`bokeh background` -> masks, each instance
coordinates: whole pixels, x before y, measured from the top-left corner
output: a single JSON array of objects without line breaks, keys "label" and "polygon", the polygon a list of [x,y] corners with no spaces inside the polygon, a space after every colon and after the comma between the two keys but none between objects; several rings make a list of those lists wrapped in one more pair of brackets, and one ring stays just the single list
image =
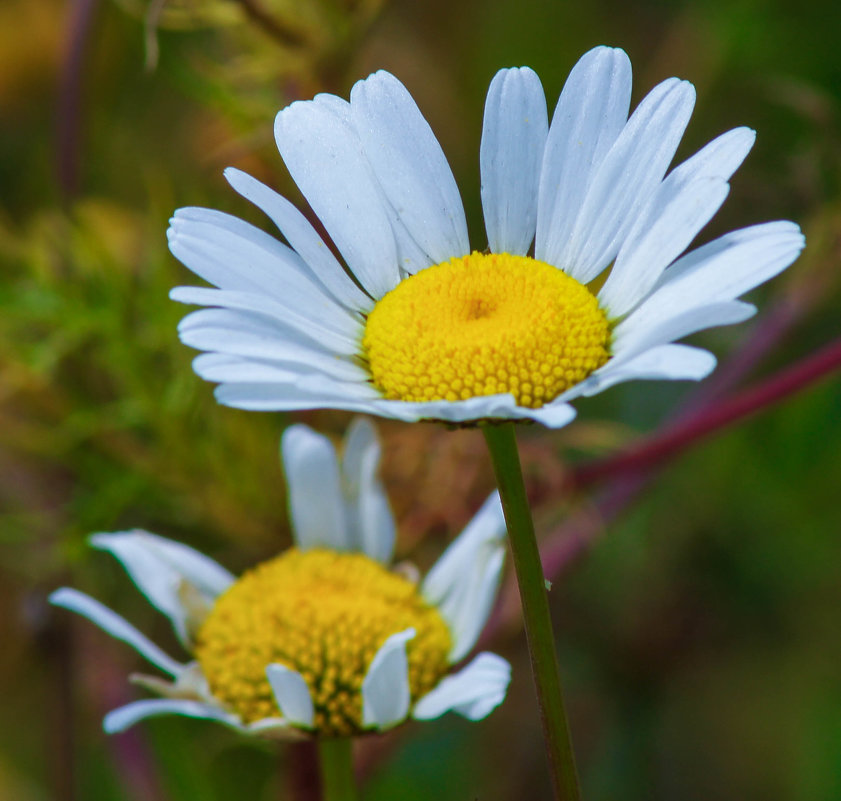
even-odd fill
[{"label": "bokeh background", "polygon": [[[841,13],[835,0],[728,0],[563,3],[543,0],[84,0],[3,0],[0,14],[0,800],[143,801],[314,799],[314,762],[309,748],[258,746],[210,723],[159,719],[110,739],[99,728],[103,712],[138,695],[124,680],[140,661],[89,624],[46,606],[48,591],[69,583],[113,606],[177,655],[175,638],[110,557],[85,547],[87,533],[138,526],[188,542],[238,571],[290,544],[277,442],[284,425],[301,419],[339,437],[350,417],[337,412],[261,416],[218,407],[174,333],[184,309],[166,299],[170,287],[193,279],[165,250],[166,219],[178,205],[211,205],[269,227],[221,178],[228,164],[244,168],[299,201],[272,143],[272,117],[286,103],[326,89],[346,96],[353,81],[382,66],[408,85],[442,142],[463,192],[474,244],[484,247],[478,188],[478,144],[485,88],[498,67],[527,64],[539,71],[552,107],[570,66],[593,44],[622,45],[635,65],[635,102],[657,82],[675,73],[696,83],[699,101],[678,159],[730,127],[747,124],[759,130],[756,148],[735,178],[727,205],[699,239],[767,219],[794,218],[806,231],[809,249],[787,273],[753,295],[762,313],[752,322],[695,338],[720,356],[721,370],[701,387],[637,384],[579,404],[579,420],[563,432],[522,428],[520,439],[539,529],[551,560],[553,611],[585,797],[589,800],[824,801],[841,798],[841,586],[839,565],[841,394],[835,375],[675,453],[655,472],[645,465],[575,484],[583,466],[654,434],[677,414],[707,413],[743,388],[807,357],[838,334],[841,224]],[[509,586],[487,642],[513,661],[514,678],[506,704],[480,725],[449,717],[365,742],[357,749],[367,799],[546,799],[550,795],[523,637]],[[472,514],[493,484],[480,434],[382,422],[384,475],[400,525],[399,554],[426,567]]]}]

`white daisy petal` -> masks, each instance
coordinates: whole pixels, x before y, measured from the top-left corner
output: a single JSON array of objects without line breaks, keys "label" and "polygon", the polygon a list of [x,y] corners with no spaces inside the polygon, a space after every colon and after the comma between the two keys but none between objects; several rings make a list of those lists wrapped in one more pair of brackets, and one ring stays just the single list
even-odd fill
[{"label": "white daisy petal", "polygon": [[548,122],[545,97],[539,78],[531,69],[524,67],[499,71],[492,81],[486,99],[480,152],[481,196],[489,247],[492,252],[525,255],[531,246],[536,227],[538,185],[548,129]]},{"label": "white daisy petal", "polygon": [[384,400],[370,384],[353,384],[335,381],[326,376],[302,376],[296,381],[277,380],[259,384],[258,377],[248,381],[248,369],[243,366],[241,374],[218,387],[215,393],[217,400],[224,405],[255,411],[287,411],[320,408],[342,409],[410,422],[427,419],[451,422],[466,422],[487,418],[533,420],[552,428],[561,428],[575,418],[575,409],[558,400],[537,409],[517,406],[511,394],[475,397],[464,401],[403,402]]},{"label": "white daisy petal", "polygon": [[158,696],[171,699],[194,700],[214,704],[215,702],[207,681],[198,662],[194,660],[184,665],[182,672],[173,681],[154,675],[135,673],[129,675],[130,684],[141,687]]},{"label": "white daisy petal", "polygon": [[338,379],[363,382],[368,378],[366,372],[349,358],[325,350],[283,323],[266,317],[228,309],[203,309],[192,313],[183,318],[178,328],[179,337],[183,343],[196,349],[255,359],[280,365],[297,365],[305,372],[319,371]]},{"label": "white daisy petal", "polygon": [[311,372],[307,366],[298,364],[272,365],[257,359],[214,353],[205,353],[193,360],[194,371],[205,380],[225,382],[215,392],[218,402],[234,407],[262,411],[284,411],[315,408],[332,408],[368,412],[374,408],[370,404],[381,397],[367,384],[340,381],[321,373]]},{"label": "white daisy petal", "polygon": [[755,142],[756,132],[746,127],[739,127],[720,135],[691,157],[673,169],[668,177],[674,180],[678,179],[685,184],[702,177],[715,177],[728,180],[743,162]]},{"label": "white daisy petal", "polygon": [[560,428],[570,423],[576,417],[576,412],[574,408],[568,404],[563,402],[559,398],[552,401],[537,409],[531,409],[519,419],[528,419],[539,423],[549,428]]},{"label": "white daisy petal", "polygon": [[212,382],[243,382],[288,383],[293,384],[301,375],[300,368],[291,369],[265,363],[258,360],[217,353],[205,353],[196,357],[192,362],[193,370],[199,377]]},{"label": "white daisy petal", "polygon": [[187,546],[141,530],[94,534],[89,540],[93,547],[110,552],[120,561],[133,581],[154,607],[169,617],[181,642],[188,645],[192,633],[201,621],[196,618],[205,615],[217,597],[236,580],[231,574],[212,559]]},{"label": "white daisy petal", "polygon": [[701,177],[684,186],[668,179],[661,184],[646,214],[641,215],[637,224],[621,247],[611,272],[598,295],[600,303],[612,318],[620,317],[632,308],[648,293],[669,263],[683,252],[700,230],[720,208],[730,190],[727,181],[717,178]]},{"label": "white daisy petal", "polygon": [[318,93],[313,98],[311,102],[334,115],[344,123],[352,127],[352,122],[349,101],[329,93]]},{"label": "white daisy petal", "polygon": [[308,270],[296,253],[260,230],[250,226],[248,232],[230,230],[214,222],[190,219],[186,213],[194,210],[180,209],[172,219],[168,234],[170,251],[184,264],[203,279],[223,290],[269,296],[284,308],[284,317],[292,317],[298,329],[305,330],[310,319],[318,320],[318,326],[327,328],[340,335],[352,337],[360,321],[327,295],[308,275]]},{"label": "white daisy petal", "polygon": [[362,323],[347,319],[346,331],[340,333],[335,327],[323,325],[318,318],[304,318],[297,314],[290,314],[286,305],[282,304],[267,296],[248,292],[237,292],[205,287],[182,286],[174,288],[170,293],[170,299],[181,303],[223,308],[241,312],[249,312],[261,317],[266,317],[282,323],[284,327],[294,331],[293,339],[305,338],[311,344],[317,344],[339,354],[348,356],[355,355],[359,349],[358,341],[362,330]]},{"label": "white daisy petal", "polygon": [[242,727],[243,732],[288,742],[299,741],[309,739],[309,733],[301,729],[291,725],[289,721],[282,718],[271,717],[255,721]]},{"label": "white daisy petal", "polygon": [[[381,185],[375,180],[376,187],[379,198],[391,226],[394,237],[397,256],[397,262],[401,278],[414,273],[432,263],[428,254],[424,252],[409,232],[399,210],[391,203]],[[320,103],[337,115],[357,134],[352,118],[350,106],[348,102],[333,95],[325,94],[319,94],[314,98],[314,102]]]},{"label": "white daisy petal", "polygon": [[[321,391],[317,387],[299,386],[305,380],[301,377],[295,382],[272,382],[260,383],[259,379],[248,381],[244,379],[231,381],[218,386],[214,394],[218,402],[231,407],[255,411],[286,411],[322,408],[340,409],[365,413],[379,414],[375,392],[366,385],[358,385],[327,381]],[[421,419],[417,416],[400,417],[395,414],[385,414],[384,416],[408,420]]]},{"label": "white daisy petal", "polygon": [[488,396],[479,396],[463,401],[433,401],[417,403],[380,400],[372,404],[374,413],[407,421],[414,421],[426,419],[453,422],[466,422],[485,419],[535,420],[549,427],[559,428],[569,423],[576,416],[573,408],[561,403],[552,403],[537,409],[517,406],[512,395],[507,393]]},{"label": "white daisy petal", "polygon": [[632,314],[615,329],[612,349],[615,361],[622,361],[654,346],[671,342],[707,328],[741,323],[756,314],[756,306],[738,301],[727,301],[692,308],[676,315],[670,314],[661,318],[637,321]]},{"label": "white daisy petal", "polygon": [[201,719],[213,720],[235,728],[242,728],[238,717],[225,711],[219,707],[191,700],[163,699],[152,699],[133,702],[110,712],[104,717],[103,728],[109,734],[122,732],[144,719],[166,715],[178,715]]},{"label": "white daisy petal", "polygon": [[663,177],[680,141],[694,106],[695,93],[691,83],[669,78],[657,86],[640,103],[595,172],[566,245],[560,256],[544,259],[568,272],[581,283],[587,283],[595,278],[616,256],[628,232]]},{"label": "white daisy petal", "polygon": [[177,678],[187,667],[171,658],[123,618],[99,602],[87,595],[70,588],[60,588],[49,596],[50,603],[80,614],[91,621],[113,637],[127,643],[151,663],[163,671]]},{"label": "white daisy petal", "polygon": [[354,85],[350,97],[351,117],[363,145],[365,154],[387,199],[396,210],[407,232],[427,256],[431,265],[469,252],[466,222],[457,185],[441,148],[431,129],[403,84],[390,73],[380,71]]},{"label": "white daisy petal", "polygon": [[292,425],[284,431],[281,443],[282,457],[288,488],[290,514],[295,542],[303,550],[319,547],[325,547],[340,551],[352,550],[352,545],[348,536],[336,451],[328,439],[304,425]]},{"label": "white daisy petal", "polygon": [[729,233],[685,255],[668,268],[650,295],[633,314],[637,319],[678,313],[695,306],[732,300],[777,275],[795,260],[805,245],[805,240],[796,224],[782,221],[757,225]]},{"label": "white daisy petal", "polygon": [[422,418],[423,414],[412,408],[406,409],[403,404],[395,401],[393,407],[382,406],[378,395],[366,391],[366,387],[336,382],[320,391],[299,385],[300,381],[274,381],[261,383],[259,377],[249,382],[243,376],[242,380],[231,380],[218,386],[214,394],[220,404],[235,408],[253,411],[289,411],[313,409],[338,409],[381,416],[406,421],[416,421]]},{"label": "white daisy petal", "polygon": [[410,703],[410,691],[408,673],[408,661],[406,651],[406,643],[415,637],[416,632],[412,627],[388,638],[375,655],[362,684],[363,718],[363,727],[381,730],[385,730],[404,720],[408,715]]},{"label": "white daisy petal", "polygon": [[362,143],[343,115],[331,103],[298,101],[278,113],[275,124],[275,135],[279,151],[293,179],[326,229],[352,272],[372,297],[380,298],[399,282],[397,250],[388,216],[381,199],[381,190],[362,151]]},{"label": "white daisy petal", "polygon": [[311,729],[314,722],[314,706],[308,686],[301,674],[281,664],[276,663],[266,666],[266,674],[276,701],[285,720],[296,725]]},{"label": "white daisy petal", "polygon": [[631,66],[627,55],[620,49],[597,47],[585,54],[574,67],[565,84],[554,113],[547,141],[540,175],[535,248],[535,258],[566,269],[573,266],[570,238],[584,199],[597,170],[627,121],[631,95]]},{"label": "white daisy petal", "polygon": [[228,167],[224,173],[226,179],[238,193],[262,209],[278,228],[291,246],[311,270],[314,278],[339,302],[349,309],[367,311],[373,306],[373,300],[356,285],[306,218],[290,201],[243,171]]},{"label": "white daisy petal", "polygon": [[367,419],[359,417],[352,422],[346,435],[341,470],[350,539],[358,550],[383,564],[389,564],[392,558],[396,533],[396,528],[386,494],[378,476],[381,450],[373,425]]},{"label": "white daisy petal", "polygon": [[716,358],[706,350],[682,344],[666,344],[652,348],[630,359],[619,362],[611,361],[562,396],[566,399],[583,396],[588,397],[599,393],[619,383],[634,380],[699,380],[706,377],[716,366]]},{"label": "white daisy petal", "polygon": [[618,254],[612,271],[598,297],[614,318],[623,315],[648,293],[670,262],[677,257],[718,209],[728,193],[726,182],[742,162],[755,140],[755,132],[747,128],[737,128],[720,136],[671,172],[654,195],[645,210],[641,210]]},{"label": "white daisy petal", "polygon": [[485,502],[480,510],[460,535],[447,549],[425,578],[421,586],[422,597],[437,607],[451,631],[453,643],[449,658],[451,663],[457,662],[467,654],[475,643],[490,613],[498,589],[505,552],[505,522],[499,496],[495,491]]},{"label": "white daisy petal", "polygon": [[446,677],[430,692],[419,700],[413,709],[412,716],[419,720],[428,720],[437,718],[449,711],[453,711],[473,721],[482,720],[504,700],[511,675],[511,667],[505,659],[489,652],[482,652],[472,662],[456,674]]}]

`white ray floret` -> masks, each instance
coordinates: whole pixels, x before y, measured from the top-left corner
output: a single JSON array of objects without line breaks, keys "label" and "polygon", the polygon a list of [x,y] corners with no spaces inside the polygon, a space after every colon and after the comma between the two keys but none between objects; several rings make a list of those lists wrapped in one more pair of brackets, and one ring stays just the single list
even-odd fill
[{"label": "white ray floret", "polygon": [[189,547],[140,530],[95,535],[89,539],[93,547],[110,552],[120,561],[134,582],[154,607],[169,617],[181,642],[187,645],[191,634],[201,623],[203,616],[218,596],[234,582],[234,576],[211,559]]},{"label": "white ray floret", "polygon": [[314,707],[311,695],[305,680],[300,674],[284,665],[272,663],[266,667],[266,674],[278,705],[284,719],[290,723],[308,729],[312,727],[314,719]]},{"label": "white ray floret", "polygon": [[425,598],[438,607],[450,626],[453,636],[453,646],[450,657],[453,662],[459,661],[472,649],[489,614],[498,589],[505,552],[505,522],[499,497],[495,492],[488,499],[459,538],[451,544],[425,578],[421,589]]},{"label": "white ray floret", "polygon": [[188,667],[171,658],[127,621],[104,605],[87,595],[71,588],[61,588],[52,593],[49,598],[51,604],[73,611],[86,618],[115,638],[125,642],[156,667],[176,678]]},{"label": "white ray floret", "polygon": [[408,713],[411,701],[408,674],[408,662],[406,650],[406,643],[415,637],[415,629],[409,628],[388,638],[375,655],[370,665],[362,685],[363,709],[363,724],[367,727],[383,730],[391,727],[404,720]]},{"label": "white ray floret", "polygon": [[436,688],[419,700],[412,715],[417,719],[424,720],[436,718],[449,711],[454,711],[471,720],[478,720],[483,718],[503,701],[510,680],[511,668],[508,662],[495,654],[483,651],[462,670],[442,680]]}]

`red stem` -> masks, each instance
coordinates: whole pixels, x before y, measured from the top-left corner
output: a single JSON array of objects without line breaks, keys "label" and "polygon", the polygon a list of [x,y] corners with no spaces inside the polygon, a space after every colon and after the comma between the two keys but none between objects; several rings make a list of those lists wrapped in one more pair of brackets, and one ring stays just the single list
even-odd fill
[{"label": "red stem", "polygon": [[571,482],[578,489],[622,473],[631,473],[655,466],[665,458],[681,452],[706,436],[777,402],[823,378],[841,366],[841,338],[825,346],[815,353],[801,361],[784,369],[758,385],[701,411],[655,435],[645,442],[613,457],[582,466],[574,472]]},{"label": "red stem", "polygon": [[57,97],[56,142],[58,185],[65,203],[70,201],[77,195],[79,180],[80,139],[83,72],[85,57],[92,30],[98,0],[73,0],[70,4],[66,45],[61,67]]}]

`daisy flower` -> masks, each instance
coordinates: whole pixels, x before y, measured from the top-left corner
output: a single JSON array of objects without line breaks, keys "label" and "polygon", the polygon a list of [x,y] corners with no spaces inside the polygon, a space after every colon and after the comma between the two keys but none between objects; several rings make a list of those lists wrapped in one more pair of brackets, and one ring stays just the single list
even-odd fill
[{"label": "daisy flower", "polygon": [[177,301],[211,307],[187,315],[178,329],[183,343],[206,352],[193,361],[199,376],[220,384],[215,393],[222,404],[251,410],[342,408],[406,420],[530,419],[554,428],[567,424],[575,414],[567,402],[633,379],[702,379],[716,366],[712,353],[674,341],[704,328],[742,322],[756,309],[736,299],[789,266],[805,244],[798,227],[790,222],[772,222],[734,231],[688,253],[683,252],[726,199],[729,179],[749,152],[756,134],[748,128],[732,129],[668,172],[694,106],[693,85],[673,77],[657,85],[629,116],[632,66],[623,50],[598,46],[583,56],[570,73],[549,124],[543,88],[529,68],[503,69],[492,80],[486,100],[480,152],[481,194],[488,245],[483,251],[471,250],[462,203],[449,165],[433,133],[401,81],[383,70],[355,84],[347,101],[327,93],[292,104],[277,114],[274,136],[287,169],[341,256],[341,262],[300,211],[276,192],[239,170],[227,169],[225,176],[236,191],[263,210],[281,232],[287,244],[232,216],[208,209],[184,208],[175,212],[168,234],[172,254],[215,288],[179,287],[170,295]]},{"label": "daisy flower", "polygon": [[282,442],[295,547],[236,578],[213,560],[182,544],[140,530],[93,535],[91,545],[114,554],[150,603],[169,618],[179,640],[195,659],[178,663],[121,617],[86,594],[66,587],[51,594],[52,603],[83,615],[115,637],[126,642],[168,677],[136,675],[131,680],[162,697],[136,701],[108,713],[103,724],[108,733],[121,731],[145,718],[171,714],[215,720],[246,733],[283,738],[347,736],[388,729],[410,717],[426,721],[452,710],[473,721],[486,717],[504,698],[510,676],[510,664],[496,654],[480,653],[465,667],[449,676],[450,667],[464,658],[474,646],[495,598],[504,558],[504,523],[498,496],[494,493],[419,585],[408,570],[389,570],[396,528],[377,472],[380,450],[372,425],[358,418],[348,432],[341,463],[328,439],[299,424],[286,430]]}]

